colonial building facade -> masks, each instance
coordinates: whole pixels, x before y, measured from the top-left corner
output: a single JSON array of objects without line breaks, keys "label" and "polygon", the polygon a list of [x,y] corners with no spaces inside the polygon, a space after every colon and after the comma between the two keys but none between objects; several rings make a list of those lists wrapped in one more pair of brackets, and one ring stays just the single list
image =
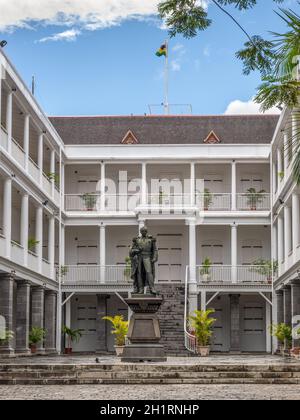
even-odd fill
[{"label": "colonial building facade", "polygon": [[[6,56],[0,51],[1,86],[0,104],[0,314],[7,329],[14,331],[14,337],[0,348],[0,354],[29,353],[28,333],[32,326],[45,327],[47,337],[39,346],[38,353],[62,352],[65,344],[60,328],[65,325],[82,330],[82,339],[73,345],[76,352],[113,352],[113,338],[102,316],[118,314],[130,316],[123,300],[133,289],[127,258],[132,239],[144,224],[157,239],[159,258],[156,267],[156,286],[165,299],[160,315],[164,343],[169,354],[187,354],[194,349],[186,315],[198,308],[215,308],[217,321],[212,345],[215,352],[271,352],[277,350],[267,329],[273,321],[292,323],[293,315],[300,314],[297,272],[300,264],[299,197],[291,175],[292,150],[282,147],[291,143],[291,137],[296,129],[296,118],[290,128],[291,114],[287,109],[280,118],[272,115],[222,116],[47,117]],[[272,260],[278,260],[279,268],[274,277],[270,268]]]}]

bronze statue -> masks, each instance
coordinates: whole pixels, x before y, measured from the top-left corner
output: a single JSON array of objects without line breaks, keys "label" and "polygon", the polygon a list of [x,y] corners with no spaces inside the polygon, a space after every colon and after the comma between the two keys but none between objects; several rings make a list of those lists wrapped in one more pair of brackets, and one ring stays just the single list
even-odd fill
[{"label": "bronze statue", "polygon": [[132,246],[130,250],[131,265],[132,269],[131,274],[134,284],[134,294],[144,294],[144,290],[147,285],[149,290],[152,295],[157,295],[154,284],[155,278],[155,264],[158,259],[158,255],[156,243],[156,239],[149,235],[146,227],[142,227],[140,231],[141,235],[139,238],[134,238]]}]

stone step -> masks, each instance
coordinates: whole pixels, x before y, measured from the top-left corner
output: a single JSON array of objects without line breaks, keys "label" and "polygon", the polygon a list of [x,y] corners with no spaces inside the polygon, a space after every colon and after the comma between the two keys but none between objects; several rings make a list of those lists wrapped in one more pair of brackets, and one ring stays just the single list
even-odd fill
[{"label": "stone step", "polygon": [[35,371],[31,372],[2,372],[0,375],[0,379],[53,379],[57,378],[66,379],[123,379],[171,379],[228,379],[239,379],[237,378],[246,379],[300,379],[300,372],[248,372],[167,372],[125,372],[107,372],[103,371],[97,372],[73,371],[75,372],[56,371],[52,372],[48,371]]},{"label": "stone step", "polygon": [[276,385],[274,384],[283,385],[295,385],[300,384],[300,379],[296,379],[292,378],[286,379],[279,378],[275,379],[268,378],[260,379],[238,378],[206,379],[199,378],[193,379],[182,379],[178,378],[174,379],[166,378],[157,379],[153,378],[147,378],[141,379],[137,378],[131,379],[93,379],[91,378],[87,379],[79,378],[33,379],[15,378],[17,379],[0,379],[0,385],[93,385],[104,384],[109,385],[118,384],[137,385],[141,384],[148,385],[162,384],[166,385],[179,384],[205,384],[218,385],[223,384],[227,385],[240,384],[249,384]]},{"label": "stone step", "polygon": [[64,364],[12,364],[0,365],[0,375],[4,372],[33,372],[58,372],[62,373],[67,372],[132,372],[136,374],[140,372],[154,372],[163,374],[171,372],[182,372],[191,374],[195,373],[212,372],[222,373],[223,372],[235,372],[239,373],[248,372],[268,372],[272,373],[289,372],[300,372],[300,364],[264,365],[180,365],[138,364],[120,364],[105,365],[107,364],[90,364],[86,365]]}]

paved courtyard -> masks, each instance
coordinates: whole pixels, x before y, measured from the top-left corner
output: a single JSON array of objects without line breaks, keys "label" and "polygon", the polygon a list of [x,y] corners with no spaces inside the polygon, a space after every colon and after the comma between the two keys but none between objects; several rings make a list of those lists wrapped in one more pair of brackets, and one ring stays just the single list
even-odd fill
[{"label": "paved courtyard", "polygon": [[[159,365],[214,365],[218,364],[223,365],[272,365],[293,364],[300,364],[300,360],[289,358],[283,358],[279,356],[267,355],[254,355],[243,354],[239,355],[213,355],[207,358],[195,357],[168,357],[167,362],[160,362]],[[63,356],[44,356],[0,358],[0,364],[29,364],[46,365],[75,364],[82,365],[91,364],[95,364],[97,358],[99,364],[116,365],[123,365],[119,358],[112,356],[79,355],[67,356],[61,355]]]},{"label": "paved courtyard", "polygon": [[145,385],[141,386],[137,385],[78,385],[76,386],[0,386],[0,400],[10,399],[19,400],[113,400],[125,399],[165,400],[175,399],[210,400],[296,400],[300,400],[300,385],[289,385],[285,386],[277,385]]},{"label": "paved courtyard", "polygon": [[[10,399],[21,400],[108,400],[119,400],[121,395],[121,399],[169,400],[173,399],[212,400],[300,400],[300,385],[190,385],[186,384],[174,385],[111,385],[43,385],[39,386],[31,385],[0,385],[0,400]],[[289,365],[300,364],[300,360],[290,359],[284,359],[280,357],[267,355],[216,355],[207,358],[191,357],[171,357],[164,363],[159,365],[270,365]],[[92,355],[81,356],[37,357],[0,359],[0,364],[37,365],[75,365],[94,365],[96,356]],[[99,364],[106,365],[118,365],[122,364],[119,359],[113,356],[97,356]]]}]

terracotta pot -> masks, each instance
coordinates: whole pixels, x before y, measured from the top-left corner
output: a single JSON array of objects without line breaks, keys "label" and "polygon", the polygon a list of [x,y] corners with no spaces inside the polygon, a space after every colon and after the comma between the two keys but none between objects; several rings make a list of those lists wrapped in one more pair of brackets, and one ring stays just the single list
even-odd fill
[{"label": "terracotta pot", "polygon": [[294,356],[299,356],[300,354],[300,347],[296,347],[291,350],[291,354]]},{"label": "terracotta pot", "polygon": [[64,351],[66,355],[71,355],[72,353],[72,348],[65,348],[65,351]]},{"label": "terracotta pot", "polygon": [[123,355],[124,347],[125,346],[114,346],[115,348],[117,357],[121,357]]},{"label": "terracotta pot", "polygon": [[36,344],[32,344],[30,345],[31,353],[34,354],[37,352],[37,348]]},{"label": "terracotta pot", "polygon": [[197,346],[197,353],[202,357],[208,357],[210,353],[210,347],[208,346]]}]

